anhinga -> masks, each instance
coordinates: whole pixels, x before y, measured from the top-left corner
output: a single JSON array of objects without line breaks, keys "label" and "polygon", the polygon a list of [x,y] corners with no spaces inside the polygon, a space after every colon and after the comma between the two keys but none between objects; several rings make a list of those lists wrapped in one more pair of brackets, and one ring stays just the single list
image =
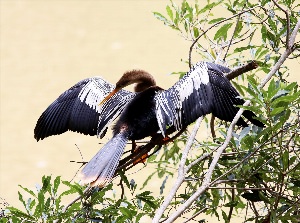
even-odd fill
[{"label": "anhinga", "polygon": [[[103,147],[85,166],[82,171],[82,183],[100,186],[107,184],[113,176],[128,140],[138,140],[154,134],[160,131],[164,135],[167,128],[172,126],[179,130],[186,127],[201,116],[211,113],[222,120],[232,121],[238,110],[237,105],[242,105],[244,101],[223,73],[231,72],[229,68],[217,64],[205,62],[197,62],[189,72],[169,89],[164,90],[156,85],[152,76],[145,71],[137,70],[125,73],[117,83],[115,87],[98,77],[86,79],[78,83],[65,92],[46,109],[38,120],[34,133],[37,140],[53,135],[60,134],[68,130],[103,137],[110,123],[116,118],[120,116],[113,128],[113,137]],[[253,112],[246,110],[242,115],[257,126],[263,127],[262,123],[256,119]],[[135,87],[136,93],[131,92],[121,89],[133,83],[137,83]],[[236,125],[247,126],[246,122],[241,117]]]}]

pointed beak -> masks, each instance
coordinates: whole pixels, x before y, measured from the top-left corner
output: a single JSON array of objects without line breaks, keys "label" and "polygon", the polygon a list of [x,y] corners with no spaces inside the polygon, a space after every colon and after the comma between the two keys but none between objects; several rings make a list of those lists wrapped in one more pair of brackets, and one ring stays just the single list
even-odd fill
[{"label": "pointed beak", "polygon": [[112,92],[105,97],[99,104],[99,106],[100,106],[110,99],[113,95],[117,93],[121,88],[115,88]]}]

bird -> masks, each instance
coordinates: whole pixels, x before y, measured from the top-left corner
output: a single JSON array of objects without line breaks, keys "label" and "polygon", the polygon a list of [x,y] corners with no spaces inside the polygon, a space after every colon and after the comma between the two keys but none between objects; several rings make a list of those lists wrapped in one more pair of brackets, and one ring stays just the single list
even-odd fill
[{"label": "bird", "polygon": [[[171,87],[165,90],[157,86],[153,76],[142,70],[134,70],[124,73],[115,86],[105,81],[99,77],[89,78],[81,81],[59,96],[42,114],[38,120],[34,132],[34,137],[38,140],[43,139],[51,135],[57,135],[69,130],[89,135],[95,135],[103,137],[111,123],[118,117],[118,121],[112,126],[113,136],[84,167],[81,172],[81,183],[93,186],[103,187],[111,181],[128,140],[138,140],[155,134],[159,131],[165,138],[167,128],[174,127],[179,131],[194,122],[198,118],[210,113],[224,121],[232,121],[239,109],[236,105],[242,105],[244,101],[225,75],[230,69],[221,65],[209,62],[199,61],[188,72]],[[256,119],[256,115],[251,111],[245,110],[242,115],[253,124],[259,127],[264,127],[263,123]],[[130,92],[122,88],[135,83],[135,92]],[[242,117],[237,121],[237,125],[245,127],[249,126]]]}]

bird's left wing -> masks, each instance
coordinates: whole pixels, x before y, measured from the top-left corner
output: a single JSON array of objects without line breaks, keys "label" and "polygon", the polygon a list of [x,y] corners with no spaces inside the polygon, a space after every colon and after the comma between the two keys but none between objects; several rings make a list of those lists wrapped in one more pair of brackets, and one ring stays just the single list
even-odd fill
[{"label": "bird's left wing", "polygon": [[199,62],[187,73],[176,83],[170,88],[168,90],[159,92],[155,97],[156,105],[156,115],[159,126],[163,134],[166,130],[166,126],[175,126],[177,130],[181,129],[183,127],[188,125],[193,122],[199,117],[203,115],[207,114],[211,112],[212,102],[212,91],[211,87],[209,83],[209,77],[208,72],[207,63],[203,62]]},{"label": "bird's left wing", "polygon": [[[155,99],[156,103],[156,115],[159,127],[164,135],[167,126],[175,126],[177,130],[187,126],[193,122],[198,118],[209,113],[213,114],[220,119],[231,122],[239,109],[236,105],[242,105],[245,101],[238,96],[240,96],[236,89],[232,86],[230,82],[224,75],[225,71],[227,74],[231,69],[217,64],[205,62],[199,62],[174,85],[166,91],[162,91],[157,94]],[[262,123],[255,119],[255,114],[250,111],[246,111],[242,114],[255,125],[263,127]],[[241,117],[237,123],[238,125],[247,126],[246,122]]]},{"label": "bird's left wing", "polygon": [[34,132],[34,136],[37,141],[53,135],[61,134],[69,130],[89,135],[99,135],[103,137],[109,124],[121,113],[127,103],[134,97],[135,93],[130,92],[125,90],[121,90],[114,95],[114,100],[109,100],[99,107],[100,102],[116,87],[100,77],[95,77],[82,80],[63,93],[51,104],[47,108],[38,119]]}]

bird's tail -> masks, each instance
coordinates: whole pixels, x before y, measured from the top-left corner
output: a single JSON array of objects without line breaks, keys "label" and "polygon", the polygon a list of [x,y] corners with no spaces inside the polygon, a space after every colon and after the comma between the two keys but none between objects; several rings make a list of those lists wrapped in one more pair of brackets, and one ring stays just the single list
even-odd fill
[{"label": "bird's tail", "polygon": [[81,172],[81,184],[89,184],[92,186],[96,186],[103,187],[112,180],[116,169],[119,163],[119,161],[124,151],[125,146],[128,140],[127,136],[125,134],[119,133],[107,142],[104,146],[84,167]]}]

